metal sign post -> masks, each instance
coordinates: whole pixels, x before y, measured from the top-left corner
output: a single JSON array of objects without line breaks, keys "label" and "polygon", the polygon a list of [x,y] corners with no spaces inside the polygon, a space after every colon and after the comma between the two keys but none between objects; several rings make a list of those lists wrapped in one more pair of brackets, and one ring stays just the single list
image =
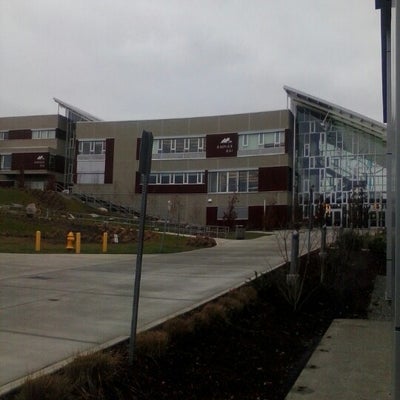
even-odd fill
[{"label": "metal sign post", "polygon": [[142,178],[142,189],[141,208],[139,226],[138,242],[136,263],[134,287],[131,329],[129,348],[129,362],[131,366],[133,363],[133,359],[135,346],[137,327],[138,311],[142,263],[143,247],[146,212],[147,198],[147,189],[149,177],[151,169],[151,158],[152,152],[153,136],[151,132],[143,131],[140,147],[139,167],[139,171]]}]

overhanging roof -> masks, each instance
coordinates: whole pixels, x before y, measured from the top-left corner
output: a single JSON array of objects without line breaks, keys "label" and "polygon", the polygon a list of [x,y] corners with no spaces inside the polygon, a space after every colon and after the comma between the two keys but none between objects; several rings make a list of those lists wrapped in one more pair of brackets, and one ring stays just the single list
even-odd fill
[{"label": "overhanging roof", "polygon": [[71,113],[80,121],[89,121],[98,122],[102,121],[102,120],[82,110],[63,101],[59,99],[55,98],[53,99],[56,103],[67,111],[67,113]]},{"label": "overhanging roof", "polygon": [[386,141],[386,125],[378,121],[374,120],[330,102],[323,100],[287,86],[284,86],[284,90],[286,91],[292,102],[309,108],[326,115],[328,117],[357,129],[359,129],[367,133],[375,136],[385,141]]}]

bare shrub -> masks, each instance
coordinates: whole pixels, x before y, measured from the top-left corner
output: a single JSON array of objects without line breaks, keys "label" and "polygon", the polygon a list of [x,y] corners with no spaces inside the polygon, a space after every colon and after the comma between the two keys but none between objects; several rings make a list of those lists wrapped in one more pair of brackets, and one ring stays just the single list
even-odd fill
[{"label": "bare shrub", "polygon": [[249,286],[245,286],[231,292],[230,295],[231,296],[237,299],[245,305],[247,305],[256,300],[258,295],[257,290],[253,287]]},{"label": "bare shrub", "polygon": [[98,352],[85,355],[80,355],[74,359],[71,363],[66,366],[64,370],[65,373],[73,383],[74,390],[82,399],[99,399],[106,398],[105,392],[117,382],[123,366],[123,358],[121,354],[116,352]]},{"label": "bare shrub", "polygon": [[215,239],[207,236],[196,235],[198,236],[188,238],[187,242],[187,245],[197,247],[202,247],[200,248],[207,247],[212,247],[216,246],[216,242]]},{"label": "bare shrub", "polygon": [[44,375],[34,379],[28,379],[22,386],[19,392],[14,399],[17,400],[35,400],[39,399],[44,400],[67,400],[72,399],[71,392],[71,381],[66,375]]},{"label": "bare shrub", "polygon": [[168,333],[171,338],[179,338],[187,334],[191,333],[195,330],[195,326],[193,318],[187,317],[188,318],[182,317],[177,317],[167,321],[163,325],[163,329]]},{"label": "bare shrub", "polygon": [[163,330],[156,330],[152,331],[148,331],[142,332],[137,335],[136,342],[136,349],[138,354],[155,358],[162,356],[167,350],[169,342],[169,336],[167,332]]},{"label": "bare shrub", "polygon": [[200,329],[208,326],[212,324],[217,323],[225,322],[227,319],[227,315],[228,311],[224,305],[216,303],[210,303],[206,305],[199,311],[192,316],[193,322],[196,329]]}]

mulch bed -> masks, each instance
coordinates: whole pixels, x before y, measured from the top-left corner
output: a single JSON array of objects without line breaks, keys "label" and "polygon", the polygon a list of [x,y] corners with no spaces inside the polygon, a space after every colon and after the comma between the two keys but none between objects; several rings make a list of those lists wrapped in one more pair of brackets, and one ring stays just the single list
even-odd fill
[{"label": "mulch bed", "polygon": [[351,267],[332,271],[336,276],[328,276],[330,285],[319,285],[319,259],[314,257],[307,273],[308,277],[304,292],[311,294],[299,310],[294,311],[285,299],[277,283],[287,274],[283,269],[254,283],[258,286],[258,300],[234,315],[229,321],[218,321],[210,326],[199,329],[173,342],[163,356],[155,358],[140,355],[136,361],[134,371],[129,373],[129,385],[133,393],[133,399],[186,399],[206,400],[219,399],[268,399],[273,400],[284,399],[315,348],[334,318],[362,318],[366,316],[374,280],[381,267],[380,262],[368,253],[357,252],[353,254]]}]

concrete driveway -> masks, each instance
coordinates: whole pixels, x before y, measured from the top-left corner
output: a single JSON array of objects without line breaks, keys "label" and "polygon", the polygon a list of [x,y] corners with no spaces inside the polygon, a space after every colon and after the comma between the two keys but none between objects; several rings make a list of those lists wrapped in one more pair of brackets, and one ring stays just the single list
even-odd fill
[{"label": "concrete driveway", "polygon": [[[57,364],[80,352],[107,345],[129,336],[132,310],[132,296],[136,255],[87,255],[65,254],[50,255],[46,254],[0,254],[0,394],[21,383],[20,379],[32,373]],[[176,254],[144,255],[139,309],[138,330],[143,330],[194,307],[254,277],[256,272],[261,273],[281,265],[285,259],[282,236],[278,234],[251,240],[220,240],[217,247]]]}]

